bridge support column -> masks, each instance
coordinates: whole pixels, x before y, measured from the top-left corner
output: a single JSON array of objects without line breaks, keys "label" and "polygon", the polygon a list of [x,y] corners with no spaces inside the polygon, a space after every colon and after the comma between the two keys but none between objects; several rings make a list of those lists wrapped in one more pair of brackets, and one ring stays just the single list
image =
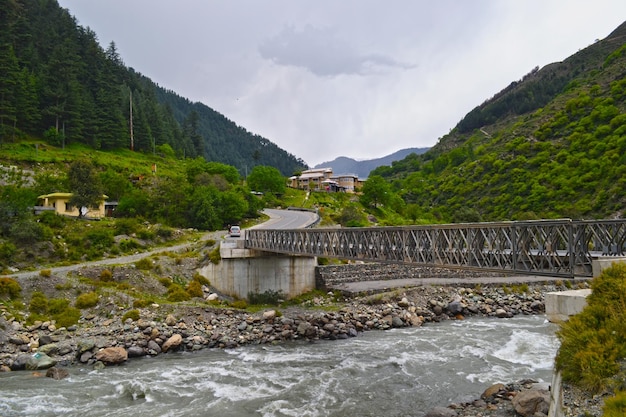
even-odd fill
[{"label": "bridge support column", "polygon": [[253,250],[243,249],[243,240],[227,240],[220,245],[221,262],[217,265],[212,263],[200,269],[199,273],[208,279],[217,290],[226,294],[244,299],[248,298],[249,294],[261,294],[267,291],[281,292],[290,298],[315,289],[315,269],[318,260],[314,257],[282,255]]}]

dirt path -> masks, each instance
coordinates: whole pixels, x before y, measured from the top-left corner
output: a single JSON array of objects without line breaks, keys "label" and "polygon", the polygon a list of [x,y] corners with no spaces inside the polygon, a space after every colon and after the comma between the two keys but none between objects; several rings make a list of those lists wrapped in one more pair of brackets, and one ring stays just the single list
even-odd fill
[{"label": "dirt path", "polygon": [[31,276],[39,275],[41,270],[50,270],[52,274],[63,275],[69,272],[89,267],[105,265],[120,265],[133,263],[150,256],[165,252],[178,252],[200,244],[211,239],[218,241],[228,233],[223,230],[205,233],[201,238],[195,241],[191,241],[171,246],[166,246],[135,254],[86,262],[70,265],[55,267],[45,267],[34,271],[20,272],[12,274],[4,274],[3,276],[15,278],[25,278]]}]

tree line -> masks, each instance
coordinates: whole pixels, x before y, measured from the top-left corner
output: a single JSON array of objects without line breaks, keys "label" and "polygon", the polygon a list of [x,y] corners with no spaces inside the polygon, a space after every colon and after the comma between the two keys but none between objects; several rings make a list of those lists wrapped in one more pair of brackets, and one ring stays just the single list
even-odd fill
[{"label": "tree line", "polygon": [[115,42],[110,42],[106,50],[100,46],[96,35],[91,29],[79,26],[74,18],[54,0],[4,0],[0,12],[0,142],[16,141],[29,137],[44,138],[53,145],[62,146],[72,143],[83,143],[100,150],[128,148],[141,152],[154,152],[159,145],[168,144],[179,157],[190,158],[200,157],[233,165],[242,173],[257,165],[272,165],[287,175],[307,165],[301,160],[279,148],[268,140],[253,134],[201,103],[192,103],[173,92],[160,87],[134,69],[126,67],[118,52]]}]

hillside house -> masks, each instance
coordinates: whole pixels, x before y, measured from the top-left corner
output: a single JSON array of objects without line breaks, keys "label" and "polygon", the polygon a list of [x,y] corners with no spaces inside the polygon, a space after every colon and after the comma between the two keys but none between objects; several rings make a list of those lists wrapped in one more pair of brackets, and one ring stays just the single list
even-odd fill
[{"label": "hillside house", "polygon": [[303,171],[301,175],[297,176],[293,176],[289,178],[289,187],[294,188],[311,191],[345,192],[352,193],[356,192],[356,189],[362,185],[362,181],[356,175],[350,174],[334,175],[331,168],[317,168]]},{"label": "hillside house", "polygon": [[105,201],[109,196],[104,195],[102,200],[97,208],[85,207],[80,208],[72,205],[69,202],[73,194],[71,193],[52,193],[45,195],[39,196],[40,205],[34,208],[36,212],[40,212],[48,210],[53,210],[58,214],[73,217],[79,217],[79,209],[81,210],[84,218],[102,218],[106,216]]}]

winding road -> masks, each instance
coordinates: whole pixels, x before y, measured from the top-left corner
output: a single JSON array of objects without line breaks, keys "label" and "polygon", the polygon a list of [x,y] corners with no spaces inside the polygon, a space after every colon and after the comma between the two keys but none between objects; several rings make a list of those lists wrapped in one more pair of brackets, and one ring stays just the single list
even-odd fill
[{"label": "winding road", "polygon": [[[64,274],[84,268],[102,265],[118,265],[134,263],[146,257],[165,252],[176,252],[187,249],[208,240],[212,239],[218,241],[223,238],[227,238],[228,234],[225,230],[206,232],[201,238],[197,240],[171,246],[166,246],[135,254],[86,262],[70,265],[55,267],[43,267],[32,271],[18,272],[10,274],[2,274],[2,276],[17,278],[24,278],[39,275],[41,270],[49,270],[54,274]],[[319,217],[316,213],[308,211],[294,210],[266,209],[262,212],[271,218],[269,220],[260,224],[253,226],[253,228],[276,229],[286,229],[310,227],[316,223]]]}]

